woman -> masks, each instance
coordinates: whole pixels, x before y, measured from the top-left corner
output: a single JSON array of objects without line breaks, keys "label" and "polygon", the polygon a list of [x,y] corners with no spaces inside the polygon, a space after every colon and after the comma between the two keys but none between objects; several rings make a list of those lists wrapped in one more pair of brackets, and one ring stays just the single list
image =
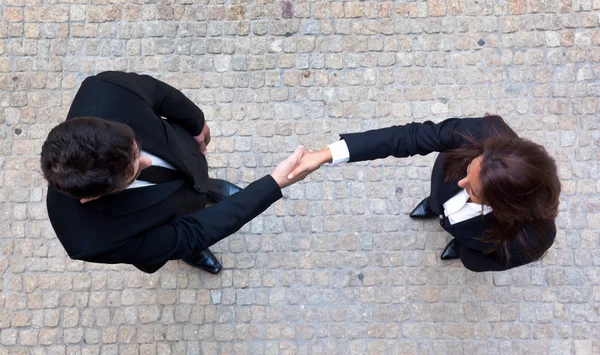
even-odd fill
[{"label": "woman", "polygon": [[437,124],[429,121],[422,123],[412,123],[359,133],[341,135],[341,140],[330,145],[328,149],[305,154],[299,165],[289,176],[317,169],[324,163],[336,163],[373,160],[390,156],[403,157],[440,152],[433,168],[431,182],[431,195],[423,200],[410,215],[414,218],[425,218],[439,216],[441,226],[454,237],[441,254],[443,260],[460,258],[465,267],[473,271],[500,271],[523,265],[540,259],[553,243],[556,233],[554,220],[558,212],[559,196],[561,188],[555,163],[542,146],[518,137],[499,116],[487,116],[482,118],[447,119]]}]

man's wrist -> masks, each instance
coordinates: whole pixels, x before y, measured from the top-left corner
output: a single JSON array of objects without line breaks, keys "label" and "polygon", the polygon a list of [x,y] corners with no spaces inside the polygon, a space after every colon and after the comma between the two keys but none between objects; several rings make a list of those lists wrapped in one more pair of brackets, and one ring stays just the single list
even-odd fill
[{"label": "man's wrist", "polygon": [[[284,184],[285,182],[283,178],[275,176],[277,175],[272,173],[269,175],[279,187],[281,189],[285,188],[284,187]],[[287,177],[286,178],[287,180]]]},{"label": "man's wrist", "polygon": [[283,189],[282,184],[283,183],[279,181],[273,173],[269,173],[271,174],[267,174],[266,176],[270,177],[273,182],[279,187],[280,191]]}]

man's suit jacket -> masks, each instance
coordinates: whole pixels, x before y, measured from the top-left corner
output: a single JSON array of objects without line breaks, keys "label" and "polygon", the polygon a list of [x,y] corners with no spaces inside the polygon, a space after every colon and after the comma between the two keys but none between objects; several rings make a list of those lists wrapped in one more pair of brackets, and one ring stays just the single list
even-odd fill
[{"label": "man's suit jacket", "polygon": [[[469,136],[479,141],[492,135],[500,135],[508,137],[517,137],[516,133],[506,125],[499,116],[480,118],[447,119],[437,124],[430,121],[422,123],[412,123],[359,133],[341,135],[347,144],[350,155],[350,162],[371,160],[393,156],[401,158],[416,155],[426,155],[433,152],[441,152],[437,158],[432,172],[430,202],[431,210],[440,216],[440,225],[455,238],[461,246],[460,253],[463,264],[472,271],[501,271],[531,262],[522,247],[516,242],[509,244],[510,256],[509,265],[499,252],[488,253],[491,245],[483,239],[487,238],[484,231],[495,223],[494,212],[451,225],[444,215],[443,204],[458,193],[461,189],[457,184],[458,180],[445,181],[443,166],[447,151],[470,143],[463,135]],[[526,244],[533,248],[540,248],[545,251],[552,245],[556,232],[554,220],[543,220],[526,227],[524,233]],[[537,236],[540,232],[549,237],[550,243],[543,244]]]},{"label": "man's suit jacket", "polygon": [[280,188],[269,174],[243,190],[213,206],[203,210],[208,183],[207,163],[193,137],[201,132],[205,122],[202,111],[178,90],[149,76],[118,72],[106,72],[85,79],[74,99],[67,120],[83,117],[95,117],[127,124],[133,129],[142,149],[167,161],[184,174],[186,178],[152,186],[130,189],[83,204],[48,187],[47,207],[51,223],[59,239],[71,258],[100,263],[132,263],[141,270],[150,273],[156,271],[168,261],[188,257],[194,251],[202,250],[235,232],[282,197]]}]

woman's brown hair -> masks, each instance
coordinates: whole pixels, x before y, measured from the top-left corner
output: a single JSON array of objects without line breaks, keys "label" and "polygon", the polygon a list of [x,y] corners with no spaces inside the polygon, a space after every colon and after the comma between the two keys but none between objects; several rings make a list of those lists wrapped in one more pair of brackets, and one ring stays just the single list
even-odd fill
[{"label": "woman's brown hair", "polygon": [[[489,253],[499,252],[509,264],[511,253],[519,252],[523,254],[531,261],[541,258],[546,248],[540,246],[551,244],[541,240],[535,245],[525,239],[524,230],[528,228],[535,232],[536,221],[552,220],[557,216],[561,186],[558,178],[556,165],[543,146],[514,135],[493,134],[483,140],[477,141],[470,137],[465,137],[469,144],[448,152],[444,166],[447,181],[461,179],[466,173],[466,167],[475,158],[481,156],[481,168],[479,177],[482,185],[481,195],[484,204],[492,207],[496,223],[488,227],[482,239],[491,245]],[[548,237],[541,233],[535,233],[541,238]]]}]

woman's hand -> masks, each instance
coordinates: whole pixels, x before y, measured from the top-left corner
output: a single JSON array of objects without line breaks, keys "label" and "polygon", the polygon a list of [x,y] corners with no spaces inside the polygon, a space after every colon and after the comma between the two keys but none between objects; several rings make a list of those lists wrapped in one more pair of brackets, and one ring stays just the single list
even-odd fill
[{"label": "woman's hand", "polygon": [[288,177],[290,173],[293,169],[297,167],[305,153],[303,146],[298,146],[294,152],[287,158],[278,164],[272,172],[271,175],[281,189],[303,179],[307,174],[302,174],[298,175],[295,179],[289,179]]}]

